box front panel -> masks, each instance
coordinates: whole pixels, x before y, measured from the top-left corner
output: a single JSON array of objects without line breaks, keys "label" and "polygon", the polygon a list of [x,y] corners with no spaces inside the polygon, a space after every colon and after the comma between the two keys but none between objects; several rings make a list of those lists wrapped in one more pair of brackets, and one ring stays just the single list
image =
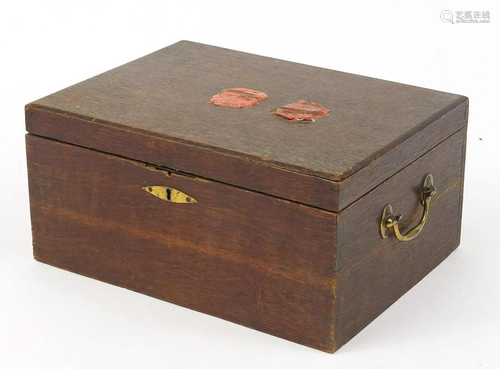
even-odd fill
[{"label": "box front panel", "polygon": [[[218,183],[159,170],[145,164],[27,134],[27,142],[34,255],[39,261],[165,300],[266,332],[293,341],[327,351],[334,349],[333,335],[335,289],[334,280],[334,247],[337,220],[335,214]],[[147,189],[153,186],[162,186],[178,190],[195,200],[190,203],[174,203],[152,195]]]}]

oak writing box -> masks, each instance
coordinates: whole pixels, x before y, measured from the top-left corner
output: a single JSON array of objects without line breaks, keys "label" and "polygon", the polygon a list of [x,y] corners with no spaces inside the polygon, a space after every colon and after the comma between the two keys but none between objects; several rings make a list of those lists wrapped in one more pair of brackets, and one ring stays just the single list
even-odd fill
[{"label": "oak writing box", "polygon": [[26,106],[28,168],[34,257],[41,262],[133,290],[327,352],[333,352],[359,332],[440,263],[459,245],[468,103],[466,97],[278,60],[186,41],[180,42],[36,101]]}]

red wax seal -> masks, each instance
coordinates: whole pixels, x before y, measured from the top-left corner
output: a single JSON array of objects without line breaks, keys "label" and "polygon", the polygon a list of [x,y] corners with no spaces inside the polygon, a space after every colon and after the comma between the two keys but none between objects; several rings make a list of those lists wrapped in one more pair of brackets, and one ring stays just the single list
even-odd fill
[{"label": "red wax seal", "polygon": [[328,117],[330,110],[316,102],[308,102],[305,100],[300,100],[283,106],[278,108],[270,114],[276,115],[282,117],[291,121],[315,121],[321,117]]},{"label": "red wax seal", "polygon": [[249,108],[257,104],[259,100],[263,100],[268,98],[267,94],[262,92],[250,89],[244,88],[230,88],[224,90],[220,93],[212,97],[209,102],[217,106],[229,107],[236,108]]}]

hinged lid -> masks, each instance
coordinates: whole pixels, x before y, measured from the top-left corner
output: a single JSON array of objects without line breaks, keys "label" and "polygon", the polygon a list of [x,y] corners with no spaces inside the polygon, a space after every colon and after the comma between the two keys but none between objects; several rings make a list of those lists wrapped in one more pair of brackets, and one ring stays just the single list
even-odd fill
[{"label": "hinged lid", "polygon": [[[328,210],[339,211],[350,204],[458,130],[465,126],[468,100],[461,96],[244,53],[186,41],[182,41],[168,47],[29,104],[26,108],[27,130],[31,133],[169,168]],[[229,88],[247,88],[265,93],[268,97],[252,107],[242,109],[216,106],[207,102],[215,95]],[[272,113],[276,109],[299,100],[318,103],[330,111],[315,122],[292,122]]]}]

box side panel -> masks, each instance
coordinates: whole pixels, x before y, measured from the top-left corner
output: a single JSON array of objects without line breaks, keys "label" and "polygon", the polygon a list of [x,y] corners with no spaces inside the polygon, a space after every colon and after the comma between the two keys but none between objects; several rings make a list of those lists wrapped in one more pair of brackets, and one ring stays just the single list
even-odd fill
[{"label": "box side panel", "polygon": [[[389,179],[339,214],[338,245],[337,257],[339,272],[337,284],[338,298],[337,302],[338,318],[336,337],[340,346],[346,343],[437,266],[458,246],[460,237],[461,207],[463,172],[463,149],[467,132],[463,129]],[[395,214],[402,214],[403,218],[400,222],[403,233],[418,223],[423,209],[420,199],[422,181],[427,173],[432,173],[437,193],[432,198],[428,219],[421,233],[413,240],[406,242],[399,241],[391,230],[387,239],[381,238],[380,225],[383,209],[388,204],[392,204]]]},{"label": "box side panel", "polygon": [[[39,261],[123,287],[325,351],[333,351],[334,255],[336,218],[335,214],[206,180],[168,173],[133,161],[31,135],[27,135],[27,142],[31,205],[35,258]],[[198,204],[178,204],[164,201],[148,193],[142,187],[155,185],[175,188],[195,198]]]}]

